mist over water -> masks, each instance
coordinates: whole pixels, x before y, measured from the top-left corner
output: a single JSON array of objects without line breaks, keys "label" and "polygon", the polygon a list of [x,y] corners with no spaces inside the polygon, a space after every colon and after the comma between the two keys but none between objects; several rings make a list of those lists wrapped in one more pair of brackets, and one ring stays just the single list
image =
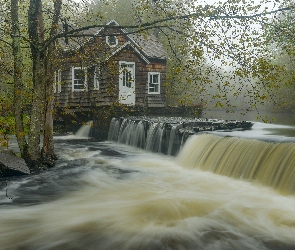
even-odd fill
[{"label": "mist over water", "polygon": [[185,161],[179,161],[181,155],[177,158],[149,153],[143,150],[110,142],[95,142],[71,140],[60,140],[56,138],[56,151],[59,155],[57,166],[51,170],[36,176],[17,178],[8,182],[7,187],[3,179],[0,195],[0,249],[134,249],[217,249],[295,249],[295,198],[294,194],[282,195],[274,189],[260,183],[219,175],[199,168],[190,168]]}]

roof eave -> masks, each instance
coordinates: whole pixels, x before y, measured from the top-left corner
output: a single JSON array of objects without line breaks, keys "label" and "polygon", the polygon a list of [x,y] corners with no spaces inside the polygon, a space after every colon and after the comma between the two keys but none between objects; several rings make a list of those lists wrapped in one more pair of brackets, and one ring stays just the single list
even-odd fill
[{"label": "roof eave", "polygon": [[116,54],[120,52],[122,50],[129,45],[135,50],[144,61],[148,64],[150,64],[150,62],[148,58],[144,55],[141,52],[135,45],[130,42],[132,41],[129,41],[127,42],[123,45],[114,51],[110,56],[106,58],[106,62],[107,61]]}]

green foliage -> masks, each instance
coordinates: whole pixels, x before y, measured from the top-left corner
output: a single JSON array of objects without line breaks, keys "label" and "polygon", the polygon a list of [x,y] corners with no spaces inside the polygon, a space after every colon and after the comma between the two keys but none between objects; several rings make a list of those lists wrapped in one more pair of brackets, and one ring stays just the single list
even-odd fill
[{"label": "green foliage", "polygon": [[[12,115],[8,116],[0,116],[0,148],[3,147],[8,147],[10,138],[11,135],[15,134],[15,121],[14,116],[10,116]],[[29,117],[25,115],[24,114],[25,128],[25,133],[23,136],[28,133]]]},{"label": "green foliage", "polygon": [[[15,134],[15,121],[14,116],[0,116],[0,133],[3,134],[7,134],[11,135]],[[23,115],[24,122],[25,126],[25,134],[29,133],[28,132],[28,127],[30,119],[28,115]]]},{"label": "green foliage", "polygon": [[[134,25],[127,31],[145,33],[155,35],[164,45],[169,56],[166,88],[167,86],[167,96],[171,105],[204,103],[214,107],[233,109],[237,106],[238,99],[244,99],[243,105],[245,110],[255,108],[260,104],[264,104],[276,99],[278,89],[283,89],[277,85],[284,85],[284,89],[289,87],[293,73],[288,69],[288,79],[281,79],[276,62],[276,70],[267,70],[274,64],[274,60],[265,64],[261,63],[264,58],[269,59],[269,45],[271,35],[267,37],[262,36],[259,26],[271,23],[269,30],[275,30],[275,38],[283,37],[287,29],[289,38],[292,28],[290,11],[278,12],[278,16],[284,14],[284,20],[276,19],[270,23],[271,14],[262,14],[294,3],[287,1],[274,1],[270,7],[267,1],[260,1],[259,5],[252,2],[232,0],[209,5],[196,1],[180,1],[172,0],[168,1],[136,0],[99,0],[76,2],[78,1],[64,1],[58,33],[64,32],[68,28],[74,28],[91,25],[101,25],[112,19],[116,20],[122,25],[127,26]],[[52,1],[43,1],[43,7],[44,11],[45,39],[49,37],[52,14]],[[31,77],[30,58],[24,59],[27,91],[25,101],[31,101]],[[68,37],[75,46],[82,44],[85,39],[76,37],[83,33],[74,33],[75,37]],[[281,47],[288,48],[289,57],[292,50],[291,39],[281,39]],[[28,5],[25,1],[21,3],[23,13],[27,13]],[[22,27],[26,27],[26,18],[24,14],[21,18]],[[24,47],[28,46],[24,38]],[[266,93],[272,92],[271,97]],[[277,84],[282,80],[284,84]],[[30,53],[24,52],[24,56]],[[247,97],[243,98],[246,92]]]},{"label": "green foliage", "polygon": [[[111,1],[111,6],[107,12],[107,19],[115,19],[128,25],[139,24],[140,31],[156,35],[165,46],[169,56],[166,87],[169,100],[171,105],[191,105],[195,103],[202,103],[211,107],[217,107],[231,111],[237,108],[242,109],[246,112],[262,107],[269,108],[273,106],[284,107],[290,107],[290,93],[290,89],[293,73],[289,68],[286,75],[286,67],[278,63],[282,59],[270,53],[270,40],[263,36],[260,28],[270,23],[273,17],[270,12],[276,13],[275,17],[284,15],[289,16],[293,9],[287,7],[295,5],[288,1],[274,1],[270,5],[269,1],[261,1],[257,4],[251,2],[231,0],[210,5],[191,1],[154,1],[138,0],[132,2],[132,8],[124,1]],[[282,39],[281,43],[288,46],[290,52],[295,51],[292,47],[290,33],[294,34],[291,27],[295,27],[291,22],[295,19],[290,16],[288,25],[277,18],[272,25],[276,31],[276,37],[283,37],[287,29],[289,39]],[[144,30],[140,29],[146,22],[155,24]],[[129,18],[128,10],[130,14],[133,18]],[[285,8],[281,11],[276,11],[281,8]]]},{"label": "green foliage", "polygon": [[[285,11],[276,14],[271,20],[264,25],[264,37],[267,43],[267,48],[266,46],[267,53],[264,57],[260,59],[257,65],[256,70],[258,69],[259,83],[264,86],[264,91],[271,104],[276,107],[294,111],[295,109],[295,64],[294,65],[295,54],[294,35],[295,29],[294,20],[295,14],[291,11]],[[285,8],[288,6],[294,6],[294,1],[290,0],[279,3],[281,8]]]}]

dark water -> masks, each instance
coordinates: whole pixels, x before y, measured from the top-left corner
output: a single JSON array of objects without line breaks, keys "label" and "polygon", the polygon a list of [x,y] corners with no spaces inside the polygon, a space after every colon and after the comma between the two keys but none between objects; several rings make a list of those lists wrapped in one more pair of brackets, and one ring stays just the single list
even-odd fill
[{"label": "dark water", "polygon": [[[12,180],[1,180],[0,203],[0,249],[164,249],[217,249],[295,249],[295,195],[282,195],[273,189],[258,183],[227,177],[187,166],[183,159],[151,153],[135,148],[111,142],[91,142],[73,137],[56,137],[56,151],[59,156],[56,167],[47,172],[34,176],[16,178]],[[295,140],[289,133],[295,127],[271,124],[256,123],[251,131],[219,132],[215,133],[283,142]]]}]

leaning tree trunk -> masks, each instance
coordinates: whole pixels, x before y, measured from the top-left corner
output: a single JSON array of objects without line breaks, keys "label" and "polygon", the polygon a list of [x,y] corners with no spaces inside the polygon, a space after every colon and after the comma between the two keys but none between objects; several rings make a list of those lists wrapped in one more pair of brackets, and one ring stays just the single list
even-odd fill
[{"label": "leaning tree trunk", "polygon": [[12,26],[11,29],[12,47],[13,51],[14,71],[14,76],[13,74],[14,82],[14,105],[15,127],[15,131],[22,158],[26,159],[28,157],[27,152],[27,143],[25,137],[23,119],[22,96],[23,92],[22,71],[23,73],[21,48],[20,33],[18,10],[18,0],[11,0],[11,22]]}]

